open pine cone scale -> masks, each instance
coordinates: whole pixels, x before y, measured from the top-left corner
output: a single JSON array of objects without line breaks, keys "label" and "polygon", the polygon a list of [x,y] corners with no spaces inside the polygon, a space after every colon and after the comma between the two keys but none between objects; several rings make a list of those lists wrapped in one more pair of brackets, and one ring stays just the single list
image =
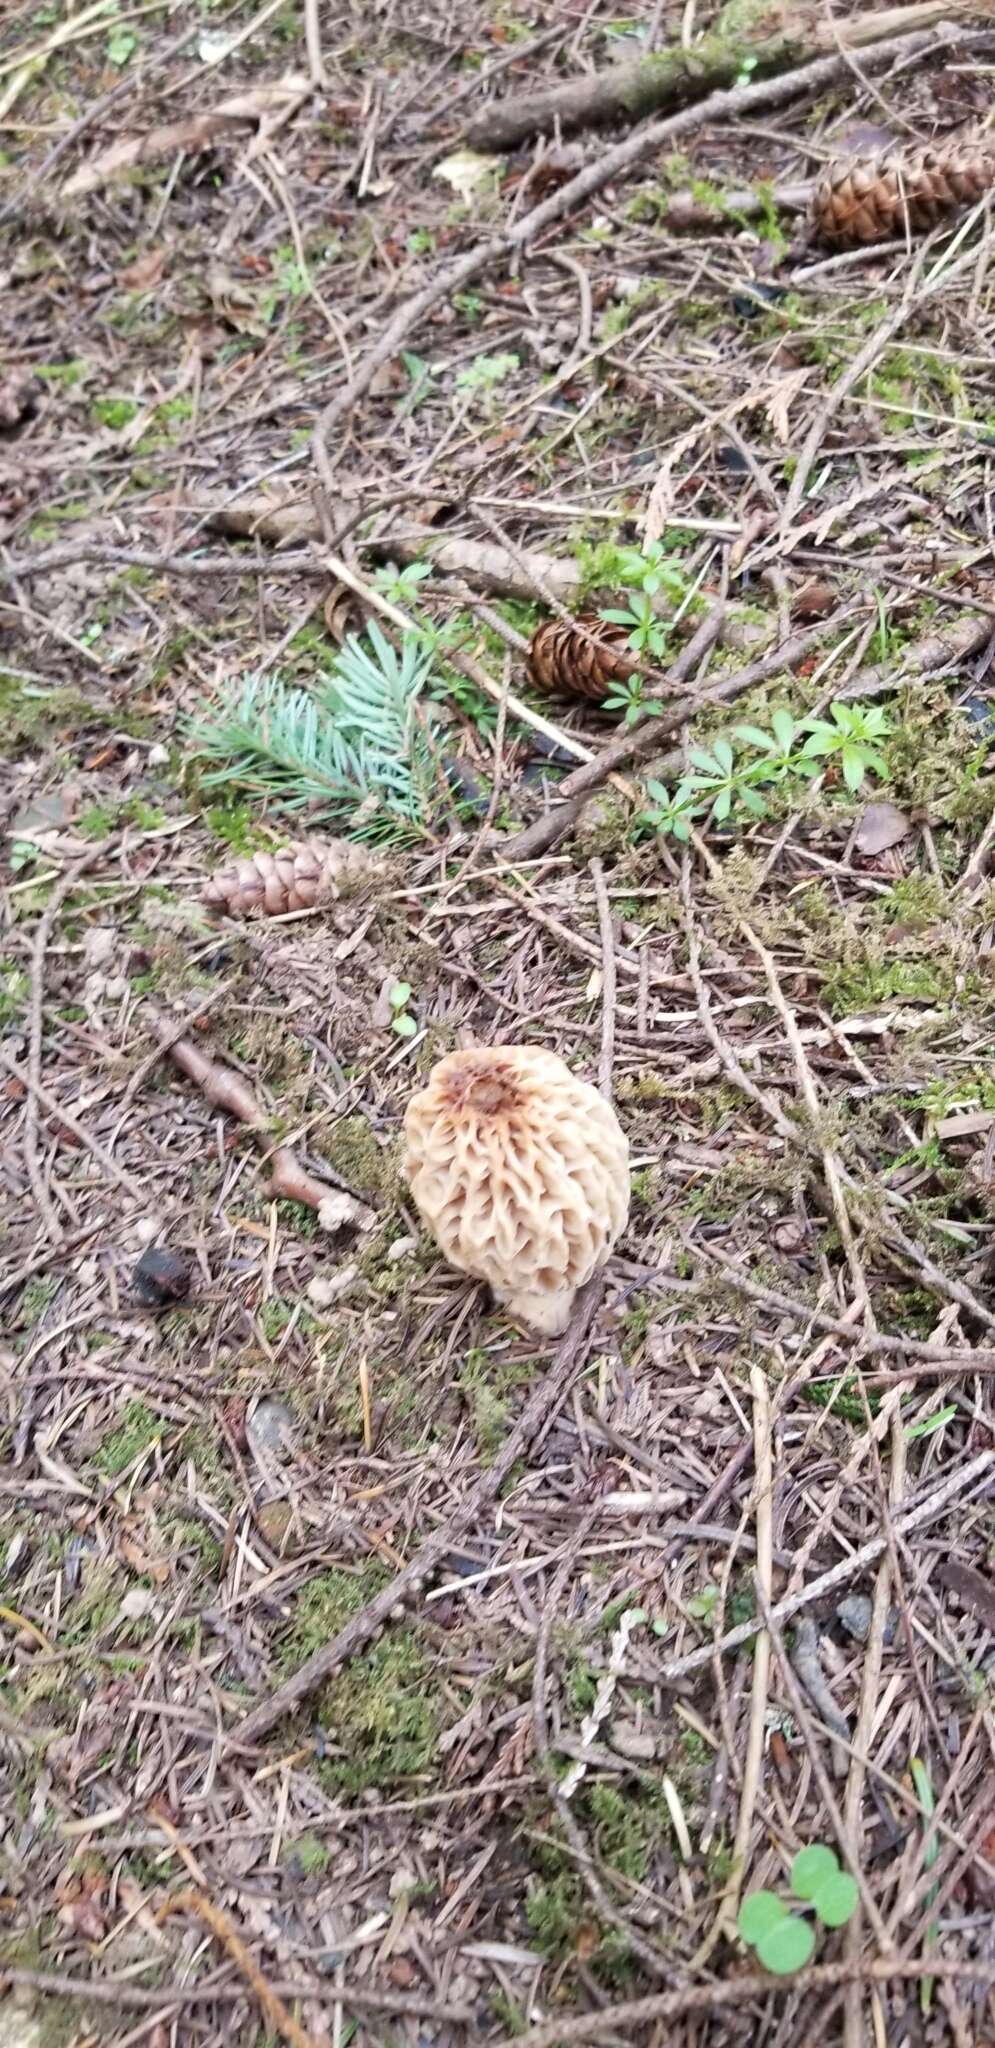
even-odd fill
[{"label": "open pine cone scale", "polygon": [[625,626],[586,614],[571,624],[555,618],[542,622],[532,637],[529,655],[529,674],[534,685],[546,694],[578,697],[591,702],[602,702],[614,684],[638,672],[639,662],[628,648],[628,633]]},{"label": "open pine cone scale", "polygon": [[843,160],[828,166],[813,195],[813,225],[820,240],[832,247],[847,248],[901,237],[907,230],[924,233],[976,202],[995,182],[995,143],[962,142],[939,148],[928,148],[903,156],[896,154]]}]

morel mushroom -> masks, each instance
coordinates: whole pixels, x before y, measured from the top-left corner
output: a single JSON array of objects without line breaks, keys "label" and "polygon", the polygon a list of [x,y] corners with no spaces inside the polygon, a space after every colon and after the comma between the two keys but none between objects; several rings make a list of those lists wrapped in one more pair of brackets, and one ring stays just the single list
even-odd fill
[{"label": "morel mushroom", "polygon": [[566,1327],[576,1291],[605,1263],[627,1220],[629,1201],[628,1143],[612,1109],[591,1085],[577,1079],[556,1054],[527,1046],[505,1045],[450,1054],[434,1067],[426,1087],[411,1100],[405,1118],[405,1172],[416,1205],[452,1265],[489,1283],[497,1301],[528,1326],[542,1334],[559,1335]]}]

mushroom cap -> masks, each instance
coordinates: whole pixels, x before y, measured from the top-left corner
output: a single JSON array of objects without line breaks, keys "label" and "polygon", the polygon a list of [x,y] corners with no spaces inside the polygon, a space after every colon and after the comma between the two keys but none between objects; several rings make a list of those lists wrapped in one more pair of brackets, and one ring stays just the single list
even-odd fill
[{"label": "mushroom cap", "polygon": [[[576,1078],[557,1054],[528,1046],[503,1045],[448,1054],[433,1068],[427,1086],[412,1098],[406,1113],[404,1170],[416,1205],[452,1265],[489,1283],[499,1299],[553,1297],[567,1299],[605,1262],[627,1219],[629,1203],[629,1147],[612,1108],[590,1084]],[[528,1321],[537,1316],[522,1305]]]}]

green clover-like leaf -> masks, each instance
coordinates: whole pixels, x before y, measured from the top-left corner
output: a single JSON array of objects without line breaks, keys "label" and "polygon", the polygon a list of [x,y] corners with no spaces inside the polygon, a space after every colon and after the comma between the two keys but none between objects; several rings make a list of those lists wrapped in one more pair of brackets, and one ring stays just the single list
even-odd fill
[{"label": "green clover-like leaf", "polygon": [[802,1849],[794,1858],[790,1873],[791,1888],[797,1898],[808,1901],[812,1901],[822,1886],[839,1872],[838,1860],[832,1849],[823,1844],[814,1844]]},{"label": "green clover-like leaf", "polygon": [[859,1902],[859,1891],[854,1879],[848,1872],[838,1871],[821,1884],[812,1900],[815,1912],[822,1925],[828,1928],[834,1928],[844,1925],[852,1916]]},{"label": "green clover-like leaf", "polygon": [[787,1917],[787,1909],[782,1900],[771,1891],[761,1889],[747,1895],[741,1903],[737,1917],[737,1929],[742,1940],[751,1946],[755,1946]]},{"label": "green clover-like leaf", "polygon": [[756,1943],[757,1959],[765,1969],[777,1976],[790,1975],[804,1967],[810,1960],[815,1948],[815,1935],[809,1923],[793,1915],[786,1915]]}]

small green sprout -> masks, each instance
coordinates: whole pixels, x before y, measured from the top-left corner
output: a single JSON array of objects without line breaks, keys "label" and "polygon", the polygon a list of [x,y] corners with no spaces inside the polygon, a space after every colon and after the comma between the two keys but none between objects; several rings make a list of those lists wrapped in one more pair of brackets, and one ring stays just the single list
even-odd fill
[{"label": "small green sprout", "polygon": [[403,568],[390,561],[376,571],[372,580],[376,588],[391,602],[398,605],[411,605],[417,602],[419,582],[431,574],[431,563],[416,560]]},{"label": "small green sprout", "polygon": [[[809,1962],[815,1950],[816,1936],[811,1922],[792,1912],[778,1895],[768,1890],[759,1890],[744,1897],[737,1918],[737,1929],[742,1940],[755,1950],[759,1963],[775,1976],[791,1975]],[[792,1864],[788,1882],[794,1897],[810,1907],[823,1928],[834,1929],[846,1924],[856,1909],[860,1895],[854,1877],[840,1868],[836,1855],[827,1845],[814,1844],[800,1850]]]},{"label": "small green sprout", "polygon": [[412,996],[412,986],[405,982],[396,982],[389,991],[388,1001],[392,1012],[391,1030],[398,1036],[404,1039],[411,1038],[417,1034],[419,1024],[406,1008]]}]

